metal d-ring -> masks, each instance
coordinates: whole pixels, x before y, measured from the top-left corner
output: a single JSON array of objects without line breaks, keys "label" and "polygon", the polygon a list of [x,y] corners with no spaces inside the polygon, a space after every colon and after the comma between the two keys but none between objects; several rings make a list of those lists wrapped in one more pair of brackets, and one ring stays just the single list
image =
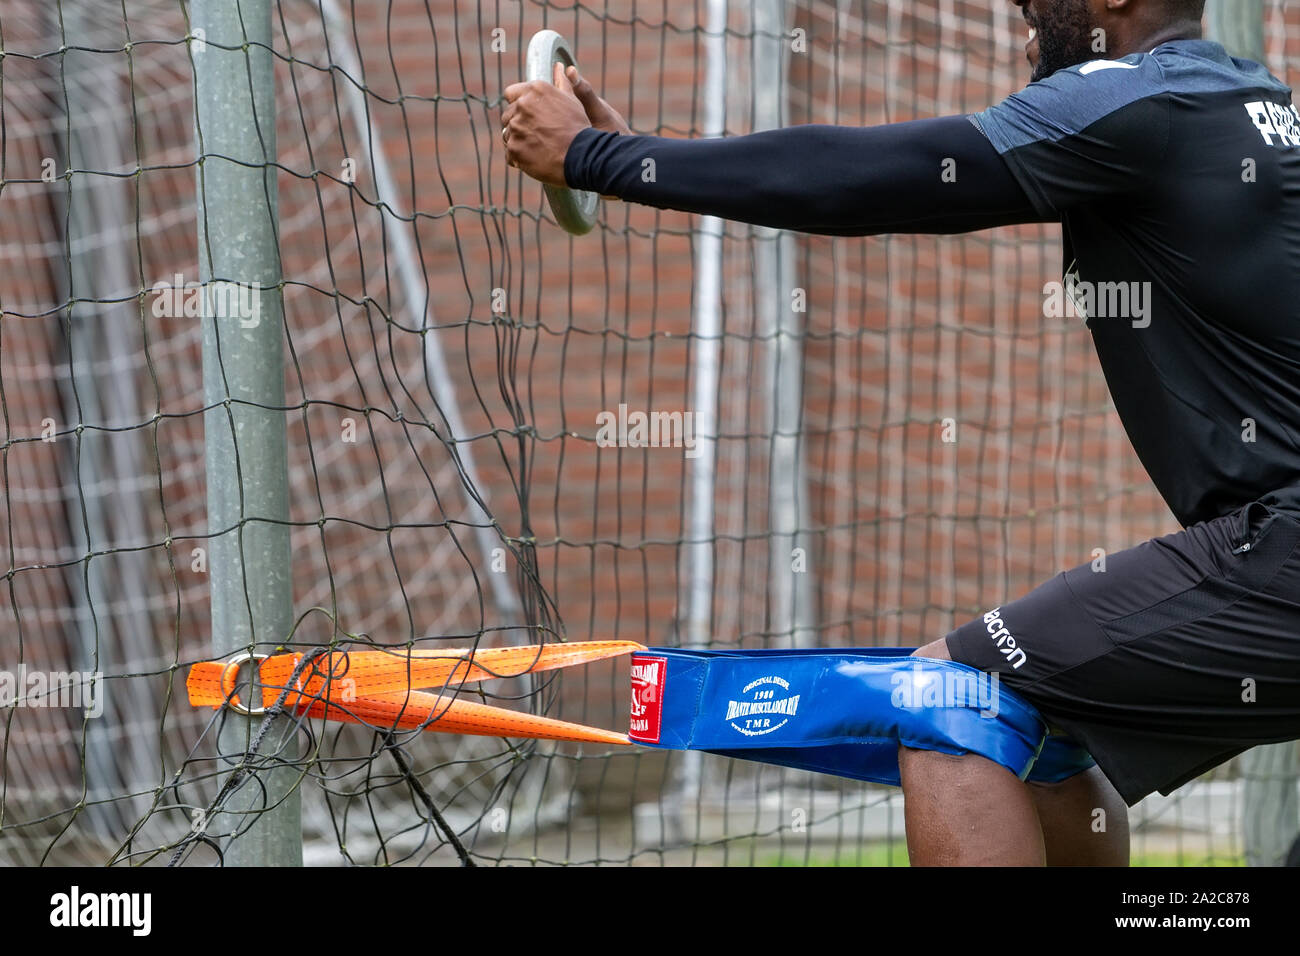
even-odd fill
[{"label": "metal d-ring", "polygon": [[[590,231],[595,224],[599,197],[596,193],[545,184],[544,189],[557,223],[572,235],[582,235]],[[529,81],[542,80],[551,83],[554,63],[560,62],[567,66],[577,66],[571,50],[564,38],[556,31],[545,29],[534,34],[529,43],[526,58],[526,74]]]},{"label": "metal d-ring", "polygon": [[242,652],[229,660],[223,668],[221,676],[221,689],[227,704],[235,713],[245,716],[258,716],[264,714],[267,709],[263,706],[250,708],[242,704],[235,689],[235,675],[241,665],[251,660],[259,660],[258,671],[260,677],[260,662],[267,659],[272,655],[250,652]]}]

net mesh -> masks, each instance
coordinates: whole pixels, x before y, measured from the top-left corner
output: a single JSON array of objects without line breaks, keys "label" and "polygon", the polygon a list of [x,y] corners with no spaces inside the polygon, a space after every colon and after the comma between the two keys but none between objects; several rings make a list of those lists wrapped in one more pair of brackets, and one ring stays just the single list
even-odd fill
[{"label": "net mesh", "polygon": [[[693,411],[701,354],[700,220],[684,214],[605,202],[596,230],[579,239],[558,231],[538,185],[506,167],[499,137],[502,89],[521,78],[528,37],[547,26],[569,39],[583,72],[639,133],[702,136],[709,55],[725,55],[724,132],[740,135],[772,121],[760,91],[777,85],[779,122],[861,125],[980,110],[1024,84],[1021,20],[1012,4],[939,0],[790,1],[769,26],[757,2],[728,2],[724,30],[710,30],[706,4],[619,1],[602,5],[278,0],[273,6],[292,560],[293,647],[435,648],[619,638],[666,646],[689,641],[695,461],[679,448],[601,447],[596,416],[617,410]],[[203,823],[230,790],[214,713],[185,702],[184,671],[212,655],[207,558],[211,540],[206,513],[200,320],[157,303],[198,279],[193,35],[184,2],[59,2],[0,9],[0,443],[3,671],[16,676],[102,674],[101,715],[33,692],[1,710],[0,859],[10,863],[211,863],[229,840]],[[1034,225],[959,237],[797,238],[727,222],[716,261],[720,310],[716,462],[704,636],[716,647],[919,645],[1069,567],[1175,528],[1123,437],[1083,326],[1041,316],[1042,283],[1061,275],[1059,230]],[[304,720],[295,723],[296,751],[259,749],[241,788],[286,762],[301,778],[305,859],[310,862],[488,863],[905,863],[897,791],[714,757],[370,729]],[[1241,858],[1241,784],[1232,764],[1134,812],[1138,861],[1202,864]],[[483,685],[483,698],[576,722],[623,728],[627,715],[626,663]],[[1284,81],[1300,73],[1300,2],[1268,3],[1268,64]],[[780,523],[774,501],[794,509],[798,534]],[[791,349],[777,314],[795,314]],[[447,368],[430,374],[431,339]]]}]

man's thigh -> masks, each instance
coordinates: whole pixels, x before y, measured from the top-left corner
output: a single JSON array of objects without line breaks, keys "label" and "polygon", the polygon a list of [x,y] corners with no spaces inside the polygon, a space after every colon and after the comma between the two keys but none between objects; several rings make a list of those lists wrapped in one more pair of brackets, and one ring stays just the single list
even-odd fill
[{"label": "man's thigh", "polygon": [[1104,568],[1084,565],[1058,575],[1024,597],[993,610],[953,631],[944,639],[952,659],[998,674],[1004,684],[1035,704],[1050,725],[1070,735],[1087,748],[1130,806],[1155,789],[1167,792],[1252,745],[1300,737],[1300,520],[1259,504],[1107,557]]}]

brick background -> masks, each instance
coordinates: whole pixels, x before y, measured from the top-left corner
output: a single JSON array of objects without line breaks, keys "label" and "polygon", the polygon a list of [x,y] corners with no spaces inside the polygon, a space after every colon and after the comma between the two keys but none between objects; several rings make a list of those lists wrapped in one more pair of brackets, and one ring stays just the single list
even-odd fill
[{"label": "brick background", "polygon": [[[656,644],[678,642],[689,471],[679,449],[598,449],[595,415],[613,408],[691,410],[694,217],[606,201],[594,232],[575,239],[556,229],[539,186],[505,167],[499,138],[500,90],[520,78],[527,37],[547,25],[571,40],[583,70],[639,133],[701,135],[705,44],[700,3],[615,1],[601,6],[393,1],[354,8],[368,115],[399,187],[390,201],[414,220],[431,325],[445,352],[490,511],[509,537],[534,539],[540,579],[565,640],[621,638]],[[105,535],[90,542],[90,560],[110,583],[132,574],[145,581],[144,634],[121,601],[96,607],[101,651],[124,699],[142,702],[104,734],[130,758],[131,787],[148,792],[188,758],[203,720],[183,702],[182,669],[209,648],[206,576],[189,568],[205,534],[199,329],[194,320],[154,317],[147,289],[178,272],[197,279],[191,70],[175,5],[142,1],[124,26],[118,11],[95,12],[92,60],[111,74],[94,115],[67,117],[55,25],[37,4],[5,14],[0,202],[0,386],[3,390],[1,664],[65,668],[77,662],[75,598],[88,563],[76,535],[86,494],[109,505]],[[810,612],[822,645],[920,644],[1070,566],[1176,528],[1124,441],[1081,323],[1042,318],[1041,285],[1060,276],[1058,230],[1033,225],[960,237],[796,238],[795,277],[806,293],[801,451],[807,469]],[[484,630],[511,625],[484,593],[488,569],[468,532],[455,469],[421,366],[421,302],[401,289],[390,236],[405,225],[377,209],[374,164],[329,61],[314,4],[277,5],[281,230],[284,262],[295,611],[325,607],[343,631],[384,645],[459,646]],[[978,110],[1024,84],[1023,27],[1010,3],[931,0],[845,4],[808,0],[788,5],[788,26],[806,31],[808,52],[792,55],[784,82],[790,123],[871,124]],[[769,617],[768,388],[753,296],[760,231],[729,222],[724,243],[724,329],[717,482],[713,640],[721,646],[781,646]],[[20,710],[5,731],[8,820],[29,821],[76,804],[82,785],[78,717]],[[66,290],[66,202],[114,190],[131,214],[94,237],[124,249],[128,270],[92,289]],[[436,791],[472,818],[498,792],[500,744],[427,737],[410,745]],[[557,787],[599,807],[662,784],[662,766],[636,757],[572,763],[577,748],[547,746]],[[618,727],[625,718],[624,669],[607,664],[555,680],[529,704],[559,716]],[[744,2],[729,4],[726,133],[752,131],[751,12]],[[40,182],[41,158],[59,155],[69,122],[121,138],[125,163]],[[133,361],[70,380],[66,350],[87,321],[126,342]],[[1300,70],[1300,4],[1273,2],[1269,22],[1269,65],[1284,78]],[[129,380],[138,412],[132,420],[85,420],[71,394]],[[132,481],[87,489],[77,479],[78,453],[144,462]],[[50,828],[31,826],[0,840],[6,858],[38,859]],[[341,766],[365,766],[369,738],[349,731],[330,745]],[[294,639],[310,645],[330,638],[329,619],[311,614]],[[138,500],[149,526],[133,526],[115,502]],[[308,825],[325,831],[322,797],[313,794]],[[106,846],[122,833],[112,819],[95,823]],[[356,184],[339,181],[344,159],[357,160]],[[44,418],[56,422],[58,442],[38,441]],[[945,418],[957,422],[956,444],[939,440]],[[358,441],[341,440],[344,418],[355,421]],[[194,802],[214,787],[196,775]],[[506,51],[489,47],[498,26]]]}]

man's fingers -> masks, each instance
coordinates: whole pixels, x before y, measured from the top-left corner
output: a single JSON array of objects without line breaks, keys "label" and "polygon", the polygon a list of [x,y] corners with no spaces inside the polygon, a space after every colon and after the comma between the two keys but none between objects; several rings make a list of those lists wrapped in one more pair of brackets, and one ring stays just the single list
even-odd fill
[{"label": "man's fingers", "polygon": [[507,101],[512,103],[525,93],[532,86],[531,82],[520,82],[514,83],[505,88],[503,95]]},{"label": "man's fingers", "polygon": [[621,133],[631,133],[630,129],[620,115],[601,98],[589,81],[578,73],[577,68],[570,66],[566,72],[566,76],[571,82],[574,95],[582,105],[589,121],[599,129]]},{"label": "man's fingers", "polygon": [[552,75],[553,86],[561,92],[570,96],[574,96],[574,88],[568,77],[566,68],[562,62],[557,61],[553,64]]},{"label": "man's fingers", "polygon": [[590,114],[591,109],[597,104],[598,100],[593,87],[586,79],[578,74],[576,67],[568,67],[567,77],[570,81],[575,96],[579,99]]}]

